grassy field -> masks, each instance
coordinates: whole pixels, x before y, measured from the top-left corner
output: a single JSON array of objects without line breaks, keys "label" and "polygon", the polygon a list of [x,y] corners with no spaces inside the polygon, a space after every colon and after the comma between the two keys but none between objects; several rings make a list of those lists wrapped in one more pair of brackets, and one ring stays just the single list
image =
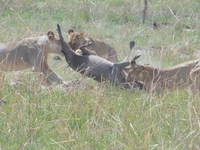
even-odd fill
[{"label": "grassy field", "polygon": [[[72,83],[68,89],[63,89],[58,86],[54,87],[45,87],[39,83],[33,73],[29,70],[14,72],[1,73],[0,80],[0,99],[6,101],[6,103],[0,102],[0,150],[8,150],[69,149],[86,149],[91,150],[95,149],[124,150],[170,149],[177,150],[200,149],[200,98],[192,96],[185,90],[180,90],[166,91],[161,95],[144,91],[137,91],[134,93],[116,88],[108,84],[100,84],[77,73],[70,69],[65,67],[66,63],[61,61],[54,61],[50,55],[49,61],[51,68],[67,81],[72,81],[79,79],[81,84]],[[50,0],[46,1],[38,0],[1,0],[0,5],[0,42],[17,41],[26,37],[44,35],[50,30],[56,32],[56,23],[60,24],[65,38],[67,41],[67,31],[70,27],[79,32],[83,30],[86,34],[96,38],[101,38],[115,48],[121,61],[123,60],[129,48],[129,43],[132,39],[136,41],[136,46],[131,56],[132,57],[139,53],[143,54],[138,63],[148,63],[155,66],[164,67],[171,66],[192,59],[199,58],[200,46],[200,0],[152,0],[148,2],[147,17],[146,23],[142,25],[142,17],[143,1],[139,0],[82,0]],[[151,27],[154,22],[160,25],[158,29],[154,30]]]}]

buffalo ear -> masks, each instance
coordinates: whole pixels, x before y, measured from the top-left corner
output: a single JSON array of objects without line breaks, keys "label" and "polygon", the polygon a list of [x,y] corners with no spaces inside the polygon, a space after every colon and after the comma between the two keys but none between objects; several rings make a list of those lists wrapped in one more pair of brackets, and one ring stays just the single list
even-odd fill
[{"label": "buffalo ear", "polygon": [[73,29],[69,29],[68,31],[68,35],[72,34],[73,32],[74,34],[74,30]]},{"label": "buffalo ear", "polygon": [[136,65],[136,64],[135,60],[132,59],[131,63],[130,63],[132,67]]},{"label": "buffalo ear", "polygon": [[51,31],[50,30],[47,34],[48,39],[51,40],[55,39],[55,34]]},{"label": "buffalo ear", "polygon": [[136,64],[137,65],[135,60],[136,60],[142,55],[136,55],[131,61],[131,65],[133,68]]},{"label": "buffalo ear", "polygon": [[136,55],[133,59],[133,60],[137,60],[141,55]]}]

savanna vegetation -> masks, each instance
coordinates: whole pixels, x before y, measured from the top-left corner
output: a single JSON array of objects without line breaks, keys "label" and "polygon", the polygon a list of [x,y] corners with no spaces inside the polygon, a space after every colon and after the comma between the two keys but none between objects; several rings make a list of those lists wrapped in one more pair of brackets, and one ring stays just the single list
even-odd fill
[{"label": "savanna vegetation", "polygon": [[[68,82],[72,82],[69,87],[65,88],[58,86],[53,86],[47,87],[38,82],[34,74],[29,70],[14,72],[1,72],[0,79],[0,149],[5,150],[23,149],[27,150],[50,149],[119,149],[123,150],[144,149],[171,149],[176,150],[200,149],[200,100],[199,96],[194,96],[186,89],[182,89],[168,90],[161,94],[144,91],[137,91],[133,92],[120,89],[108,84],[101,84],[79,74],[69,68],[66,68],[66,62],[53,60],[53,54],[49,58],[50,67]],[[139,0],[43,0],[0,0],[0,42],[17,41],[27,37],[37,36],[45,34],[50,30],[56,33],[56,24],[59,23],[62,29],[66,41],[67,39],[67,31],[70,27],[79,32],[83,31],[87,34],[95,38],[100,38],[115,48],[118,54],[119,59],[123,60],[129,48],[129,41],[134,40],[137,42],[131,57],[133,57],[137,54],[142,54],[141,58],[137,61],[143,64],[149,64],[160,67],[172,66],[185,61],[199,58],[200,44],[200,0],[149,0],[148,5],[146,22],[142,25],[142,19],[143,1]],[[157,29],[152,28],[153,23],[157,23]],[[78,78],[79,82],[75,82]]]}]

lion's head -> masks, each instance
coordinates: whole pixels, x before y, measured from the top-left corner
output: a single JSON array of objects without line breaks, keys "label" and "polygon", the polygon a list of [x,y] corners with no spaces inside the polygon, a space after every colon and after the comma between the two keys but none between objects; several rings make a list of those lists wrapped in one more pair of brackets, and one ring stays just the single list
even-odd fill
[{"label": "lion's head", "polygon": [[47,50],[48,52],[57,53],[63,55],[62,51],[61,53],[62,49],[62,45],[61,40],[54,36],[56,35],[51,31],[50,30],[47,34],[48,41],[48,45],[46,45]]},{"label": "lion's head", "polygon": [[128,82],[132,82],[137,81],[144,82],[145,78],[148,76],[148,72],[141,66],[136,66],[138,67],[132,68],[130,69],[126,78],[127,83]]},{"label": "lion's head", "polygon": [[136,81],[145,82],[145,80],[149,79],[148,76],[149,78],[149,74],[148,72],[143,65],[139,65],[136,63],[136,59],[140,57],[140,55],[136,56],[135,56],[131,62],[131,69],[130,69],[126,78],[127,83],[128,82],[132,82]]},{"label": "lion's head", "polygon": [[69,29],[68,32],[68,43],[70,47],[74,50],[77,50],[80,46],[84,44],[85,41],[84,32],[79,33],[75,32],[73,31],[75,30]]}]

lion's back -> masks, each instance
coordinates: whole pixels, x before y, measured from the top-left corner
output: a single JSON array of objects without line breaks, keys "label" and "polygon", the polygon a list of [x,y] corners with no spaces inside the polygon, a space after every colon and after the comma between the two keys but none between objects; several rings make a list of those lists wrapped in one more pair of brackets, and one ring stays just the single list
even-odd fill
[{"label": "lion's back", "polygon": [[112,62],[117,62],[118,60],[117,53],[114,49],[113,47],[112,47],[107,43],[99,39],[91,39],[92,43],[91,46],[88,47],[89,50],[95,51],[97,55],[102,57]]}]

